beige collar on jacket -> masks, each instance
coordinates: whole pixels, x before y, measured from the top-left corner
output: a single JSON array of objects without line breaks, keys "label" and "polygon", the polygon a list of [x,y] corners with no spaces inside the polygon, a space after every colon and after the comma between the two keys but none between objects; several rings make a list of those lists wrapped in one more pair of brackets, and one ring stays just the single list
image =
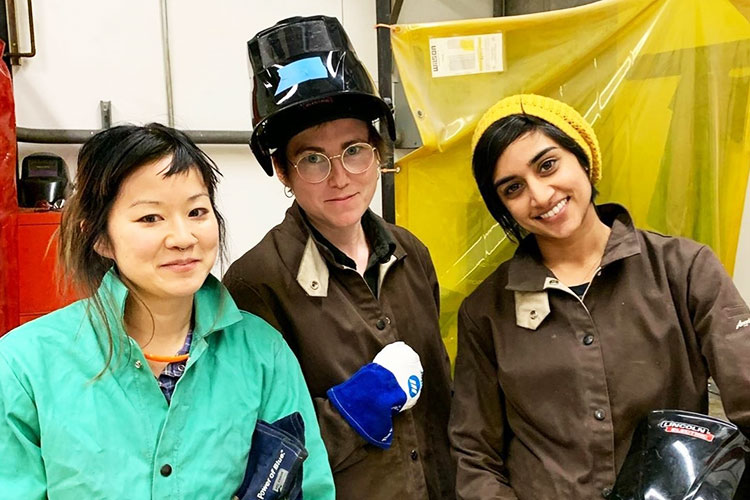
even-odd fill
[{"label": "beige collar on jacket", "polygon": [[[296,279],[299,284],[309,296],[316,297],[327,297],[329,278],[329,270],[325,259],[321,254],[311,234],[307,240],[297,274]],[[385,276],[389,268],[398,260],[395,254],[392,254],[387,262],[379,265],[379,273],[378,290],[380,290]]]}]

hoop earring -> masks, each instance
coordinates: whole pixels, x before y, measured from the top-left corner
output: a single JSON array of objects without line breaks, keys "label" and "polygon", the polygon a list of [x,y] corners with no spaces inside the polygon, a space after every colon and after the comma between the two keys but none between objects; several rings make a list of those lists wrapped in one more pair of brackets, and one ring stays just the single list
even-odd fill
[{"label": "hoop earring", "polygon": [[285,185],[283,190],[286,197],[288,198],[292,198],[294,197],[294,193],[291,187]]}]

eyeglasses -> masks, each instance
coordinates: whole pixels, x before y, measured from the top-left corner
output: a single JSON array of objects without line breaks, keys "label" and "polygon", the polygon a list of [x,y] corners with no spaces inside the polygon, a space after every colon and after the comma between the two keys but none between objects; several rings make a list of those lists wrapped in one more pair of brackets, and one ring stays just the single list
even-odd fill
[{"label": "eyeglasses", "polygon": [[369,170],[378,158],[377,150],[370,143],[356,143],[346,147],[341,154],[329,157],[322,153],[309,151],[303,153],[296,163],[291,163],[297,171],[300,177],[307,182],[312,183],[320,183],[327,179],[332,170],[332,160],[339,157],[345,170],[352,174],[361,174]]}]

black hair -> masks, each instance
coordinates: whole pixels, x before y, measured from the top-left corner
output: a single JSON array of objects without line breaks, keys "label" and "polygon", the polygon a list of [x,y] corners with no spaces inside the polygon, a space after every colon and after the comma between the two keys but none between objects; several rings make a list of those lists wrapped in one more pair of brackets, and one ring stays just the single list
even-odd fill
[{"label": "black hair", "polygon": [[104,130],[91,137],[82,147],[78,156],[78,168],[75,181],[75,193],[67,200],[62,216],[58,251],[62,278],[71,281],[81,296],[90,297],[88,313],[91,317],[93,307],[106,329],[108,342],[108,352],[105,370],[112,358],[113,348],[112,329],[106,313],[110,307],[97,292],[104,276],[115,263],[112,259],[100,255],[95,248],[98,243],[110,244],[107,228],[110,212],[121,187],[126,178],[142,166],[171,156],[171,163],[165,170],[164,177],[186,173],[191,169],[197,169],[207,189],[211,206],[217,220],[219,232],[219,258],[222,263],[226,255],[225,222],[216,208],[215,197],[216,187],[220,173],[214,162],[183,132],[157,123],[152,123],[145,126],[123,125]]},{"label": "black hair", "polygon": [[[506,149],[514,142],[526,134],[537,131],[542,133],[563,148],[574,155],[588,174],[590,167],[590,162],[583,148],[568,135],[554,125],[540,118],[531,115],[521,114],[515,114],[501,118],[490,125],[481,136],[474,150],[472,160],[472,171],[480,193],[490,213],[500,225],[511,240],[518,242],[524,238],[527,233],[512,216],[501,200],[494,185],[494,175],[497,161]],[[592,202],[598,193],[592,184]]]}]

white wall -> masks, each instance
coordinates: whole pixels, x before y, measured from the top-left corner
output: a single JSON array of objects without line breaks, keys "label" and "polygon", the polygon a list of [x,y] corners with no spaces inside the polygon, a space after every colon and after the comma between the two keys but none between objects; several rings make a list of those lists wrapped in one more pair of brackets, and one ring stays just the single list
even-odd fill
[{"label": "white wall", "polygon": [[470,19],[492,17],[493,11],[493,0],[404,0],[398,21],[400,23],[415,23],[438,22],[465,19]]},{"label": "white wall", "polygon": [[[34,0],[34,13],[38,54],[14,69],[14,86],[18,127],[96,129],[100,127],[99,100],[111,100],[113,122],[168,122],[159,4],[158,0],[102,1],[94,0]],[[247,130],[251,129],[250,83],[245,42],[259,31],[286,17],[320,14],[338,17],[344,25],[361,59],[377,79],[377,53],[375,27],[375,2],[278,0],[271,2],[228,0],[213,2],[194,0],[170,0],[168,4],[175,127],[199,130]],[[247,146],[202,146],[220,167],[224,176],[219,188],[219,204],[228,226],[230,262],[252,246],[274,225],[280,221],[290,201],[283,194],[281,184],[274,178],[268,178],[256,162]],[[19,157],[38,151],[54,152],[64,157],[69,167],[74,168],[78,146],[19,144]],[[380,213],[380,192],[373,201],[373,209]]]},{"label": "white wall", "polygon": [[[167,112],[159,4],[158,0],[101,1],[97,0],[34,0],[34,13],[38,54],[13,70],[18,125],[23,127],[93,129],[100,127],[99,100],[112,100],[113,122],[167,122]],[[276,0],[272,2],[233,0],[210,2],[195,0],[168,1],[175,116],[175,126],[186,129],[249,130],[251,121],[250,96],[246,42],[253,34],[283,18],[298,15],[326,14],[340,18],[364,63],[377,79],[377,56],[374,0]],[[228,224],[230,262],[256,243],[282,217],[288,203],[277,180],[266,177],[246,146],[203,146],[225,174],[219,189],[219,204]],[[399,22],[428,22],[492,16],[492,0],[406,0],[403,6]],[[734,277],[745,299],[750,302],[750,195],[748,191]],[[57,152],[73,169],[78,147],[20,144],[19,156],[41,151]],[[373,209],[380,213],[380,192],[373,201]],[[21,34],[27,33],[23,19],[19,23]],[[24,2],[17,2],[20,11]]]}]

